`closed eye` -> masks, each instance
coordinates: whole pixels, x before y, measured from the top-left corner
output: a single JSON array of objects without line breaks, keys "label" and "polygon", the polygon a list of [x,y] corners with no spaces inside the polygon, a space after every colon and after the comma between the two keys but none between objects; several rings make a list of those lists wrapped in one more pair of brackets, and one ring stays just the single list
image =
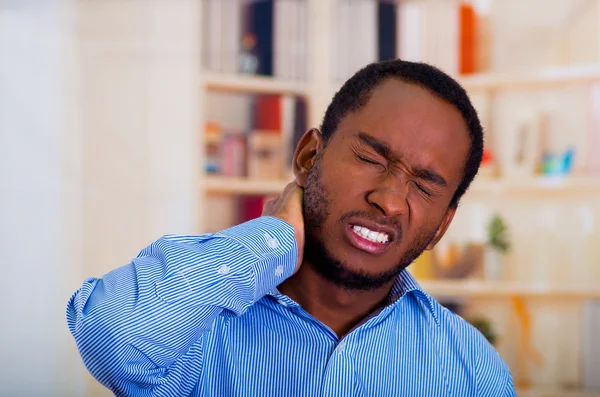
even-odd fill
[{"label": "closed eye", "polygon": [[357,154],[356,153],[357,158],[362,161],[366,163],[377,165],[381,165],[380,163],[373,159]]},{"label": "closed eye", "polygon": [[422,185],[416,182],[413,182],[413,183],[419,190],[419,191],[428,196],[432,196],[432,193],[428,190]]}]

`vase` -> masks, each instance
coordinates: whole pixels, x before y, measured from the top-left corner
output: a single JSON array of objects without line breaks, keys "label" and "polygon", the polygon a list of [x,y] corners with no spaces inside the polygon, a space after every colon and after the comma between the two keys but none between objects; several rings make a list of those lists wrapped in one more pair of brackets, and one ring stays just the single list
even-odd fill
[{"label": "vase", "polygon": [[492,281],[497,281],[502,279],[503,257],[503,253],[498,250],[498,249],[490,247],[486,247],[484,257],[484,276],[485,280]]}]

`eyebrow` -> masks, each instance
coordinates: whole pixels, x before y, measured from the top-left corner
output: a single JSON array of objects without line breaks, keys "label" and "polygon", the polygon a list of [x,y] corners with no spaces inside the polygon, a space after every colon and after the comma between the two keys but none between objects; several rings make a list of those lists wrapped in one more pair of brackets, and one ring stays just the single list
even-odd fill
[{"label": "eyebrow", "polygon": [[[400,158],[392,149],[390,146],[374,137],[364,132],[358,132],[357,137],[364,143],[369,146],[379,154],[392,162],[398,162]],[[428,181],[443,187],[447,187],[448,185],[446,181],[442,176],[435,172],[425,168],[416,167],[412,167],[412,172],[417,178]]]}]

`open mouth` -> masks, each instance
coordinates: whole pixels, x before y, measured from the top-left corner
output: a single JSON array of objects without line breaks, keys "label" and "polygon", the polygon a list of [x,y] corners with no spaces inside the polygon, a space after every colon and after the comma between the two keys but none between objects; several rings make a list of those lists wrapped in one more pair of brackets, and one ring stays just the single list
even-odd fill
[{"label": "open mouth", "polygon": [[359,236],[367,240],[378,243],[387,243],[389,240],[389,236],[387,233],[374,231],[371,230],[366,227],[356,225],[352,225],[352,231]]},{"label": "open mouth", "polygon": [[350,224],[346,229],[348,239],[351,245],[360,250],[372,254],[380,254],[388,249],[392,240],[393,240],[389,233],[382,231],[377,231],[369,229],[368,227],[354,224]]}]

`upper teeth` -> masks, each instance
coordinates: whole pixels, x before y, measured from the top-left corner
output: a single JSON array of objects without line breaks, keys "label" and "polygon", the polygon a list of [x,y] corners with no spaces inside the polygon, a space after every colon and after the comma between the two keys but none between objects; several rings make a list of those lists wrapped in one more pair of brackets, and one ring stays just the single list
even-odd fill
[{"label": "upper teeth", "polygon": [[354,225],[352,228],[355,233],[362,237],[366,239],[374,242],[385,243],[388,241],[389,237],[386,233],[382,233],[373,231],[367,228]]}]

